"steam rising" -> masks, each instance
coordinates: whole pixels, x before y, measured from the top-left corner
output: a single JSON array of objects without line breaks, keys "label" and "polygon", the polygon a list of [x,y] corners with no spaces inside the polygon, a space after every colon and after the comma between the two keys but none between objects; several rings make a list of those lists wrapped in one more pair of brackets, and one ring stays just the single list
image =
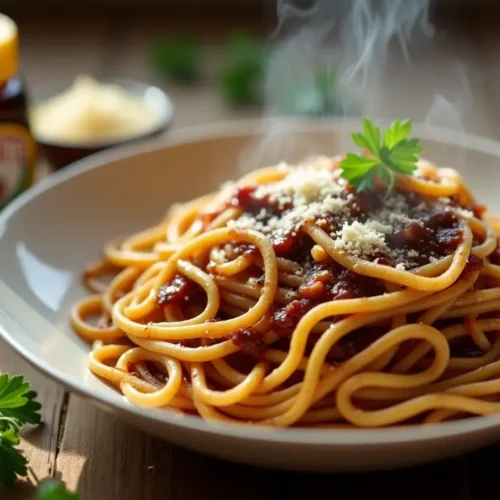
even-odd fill
[{"label": "steam rising", "polygon": [[[454,57],[445,58],[448,64],[434,67],[425,58],[437,50],[435,32],[429,21],[429,0],[277,0],[277,27],[272,36],[273,46],[269,59],[264,90],[266,118],[262,138],[247,151],[241,162],[244,169],[248,170],[293,156],[297,142],[278,117],[285,115],[322,114],[325,103],[325,92],[318,87],[318,74],[327,81],[326,100],[330,107],[329,112],[338,116],[369,116],[375,119],[409,118],[431,124],[463,129],[463,107],[471,103],[471,95],[464,66],[457,63]],[[316,145],[310,143],[308,152],[315,155],[319,152]],[[439,87],[445,79],[446,89]]]},{"label": "steam rising", "polygon": [[[273,37],[275,45],[269,61],[265,91],[267,113],[276,113],[283,109],[283,97],[294,83],[299,82],[304,90],[314,89],[318,67],[336,77],[337,84],[330,89],[333,94],[349,87],[360,107],[367,107],[366,103],[359,103],[360,98],[373,96],[374,92],[361,92],[377,85],[387,63],[389,51],[396,46],[406,62],[410,62],[410,45],[423,37],[432,37],[433,31],[428,21],[428,0],[317,0],[304,7],[304,1],[278,0],[277,7],[278,24]],[[340,98],[340,113],[349,112],[350,103]]]}]

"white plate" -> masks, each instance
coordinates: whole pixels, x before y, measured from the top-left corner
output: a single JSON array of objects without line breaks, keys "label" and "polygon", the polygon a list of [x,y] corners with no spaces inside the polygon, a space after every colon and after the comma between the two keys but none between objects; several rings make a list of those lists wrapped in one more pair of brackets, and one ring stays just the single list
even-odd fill
[{"label": "white plate", "polygon": [[[167,144],[149,144],[99,154],[50,177],[15,201],[0,214],[0,334],[28,361],[61,384],[109,412],[111,418],[118,417],[176,444],[227,459],[264,466],[306,470],[373,470],[421,463],[473,450],[500,439],[500,415],[422,427],[369,430],[323,430],[271,429],[248,425],[209,424],[196,417],[178,416],[166,410],[147,410],[134,407],[115,391],[93,376],[85,367],[89,346],[72,331],[68,323],[68,312],[74,301],[86,293],[80,283],[80,272],[87,261],[96,259],[105,241],[153,224],[162,217],[169,203],[190,198],[218,187],[222,181],[238,176],[238,165],[256,166],[278,161],[299,159],[305,154],[336,154],[351,144],[348,131],[359,127],[359,121],[313,121],[288,122],[278,127],[265,127],[256,122],[239,122],[192,129],[171,134]],[[423,139],[427,157],[462,170],[479,200],[500,212],[500,202],[496,187],[500,178],[500,144],[491,140],[419,125],[414,132]],[[261,141],[261,130],[272,133],[272,140]]]}]

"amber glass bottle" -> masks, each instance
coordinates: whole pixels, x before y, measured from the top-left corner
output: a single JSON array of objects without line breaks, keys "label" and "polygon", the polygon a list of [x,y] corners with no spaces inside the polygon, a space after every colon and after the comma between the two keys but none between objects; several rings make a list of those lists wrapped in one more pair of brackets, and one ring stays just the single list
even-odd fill
[{"label": "amber glass bottle", "polygon": [[23,81],[19,73],[19,61],[18,32],[17,27],[11,19],[0,13],[0,209],[16,196],[32,185],[35,156],[35,144],[29,128],[27,99]]}]

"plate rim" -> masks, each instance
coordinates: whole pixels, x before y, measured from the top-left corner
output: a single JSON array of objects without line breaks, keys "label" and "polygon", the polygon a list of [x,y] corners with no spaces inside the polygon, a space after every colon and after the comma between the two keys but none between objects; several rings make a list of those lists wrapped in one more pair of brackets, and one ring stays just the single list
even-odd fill
[{"label": "plate rim", "polygon": [[[84,380],[76,381],[69,380],[63,371],[56,369],[25,347],[0,324],[0,337],[26,361],[37,370],[69,391],[107,408],[116,409],[131,416],[188,431],[209,434],[213,437],[220,437],[269,442],[276,444],[331,447],[336,446],[376,446],[439,440],[449,437],[459,436],[491,429],[500,425],[500,414],[473,417],[459,421],[417,426],[363,429],[327,429],[277,428],[246,423],[216,422],[207,422],[198,416],[178,415],[165,409],[158,410],[136,407],[123,398],[112,400],[104,394],[94,393]],[[12,216],[41,194],[71,179],[108,164],[128,157],[141,155],[173,146],[230,136],[249,135],[265,131],[266,122],[276,123],[276,119],[262,119],[258,118],[224,121],[172,130],[167,136],[105,150],[78,161],[61,170],[54,172],[15,199],[0,212],[0,233]],[[464,146],[468,149],[493,155],[500,159],[500,142],[490,138],[461,131],[414,122],[414,129],[421,137],[451,145]],[[287,118],[280,118],[283,126],[295,131],[315,129],[322,130],[340,126],[350,129],[359,124],[360,118],[353,117],[331,118]],[[3,309],[0,303],[0,308],[6,316],[13,318]]]}]

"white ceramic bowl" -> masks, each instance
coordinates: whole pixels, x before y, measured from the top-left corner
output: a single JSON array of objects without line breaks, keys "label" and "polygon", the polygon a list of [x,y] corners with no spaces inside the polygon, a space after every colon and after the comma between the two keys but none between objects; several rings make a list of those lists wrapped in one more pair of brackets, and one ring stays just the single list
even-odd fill
[{"label": "white ceramic bowl", "polygon": [[[224,180],[238,176],[237,165],[256,166],[285,159],[291,161],[308,154],[336,154],[350,145],[348,131],[359,128],[358,120],[330,121],[292,121],[269,129],[256,122],[231,123],[173,132],[164,144],[155,143],[100,153],[50,177],[15,201],[0,214],[0,334],[22,356],[47,375],[109,413],[176,444],[227,459],[264,466],[305,470],[373,470],[416,464],[470,451],[500,439],[500,415],[428,426],[369,430],[325,430],[271,429],[248,425],[208,424],[199,418],[173,414],[166,410],[147,410],[134,407],[115,391],[92,375],[86,367],[89,346],[70,329],[67,314],[74,301],[86,293],[80,283],[80,273],[84,265],[98,256],[103,243],[111,238],[146,227],[161,218],[170,203],[191,198],[215,188]],[[415,128],[415,134],[423,139],[427,157],[461,170],[480,200],[500,212],[500,202],[496,187],[500,178],[500,144],[490,140],[421,125]],[[264,129],[266,141],[259,135]],[[272,141],[266,133],[273,131]]]},{"label": "white ceramic bowl", "polygon": [[[139,100],[154,113],[156,120],[154,127],[132,137],[100,141],[79,142],[56,141],[37,135],[35,127],[31,126],[38,144],[44,155],[54,169],[60,169],[70,164],[100,151],[125,144],[136,142],[155,137],[165,132],[172,121],[174,113],[174,106],[168,95],[164,91],[157,87],[146,83],[128,79],[118,78],[106,78],[98,80],[102,83],[117,85],[123,89],[127,94]],[[35,88],[31,94],[32,108],[46,100],[65,92],[73,85],[74,80],[65,80],[44,88]]]}]

